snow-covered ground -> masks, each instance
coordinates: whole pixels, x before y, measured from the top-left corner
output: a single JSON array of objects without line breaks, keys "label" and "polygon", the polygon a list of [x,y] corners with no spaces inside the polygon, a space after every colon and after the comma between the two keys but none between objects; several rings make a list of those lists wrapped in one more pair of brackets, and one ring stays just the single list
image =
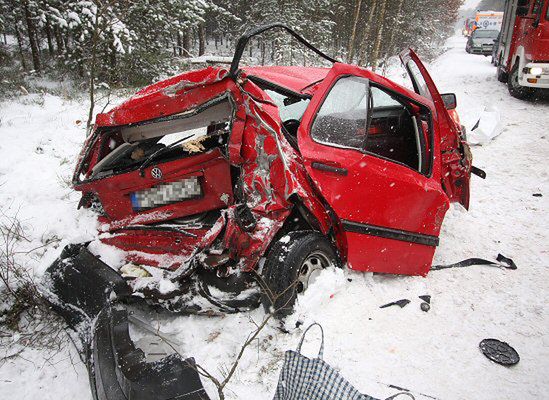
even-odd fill
[{"label": "snow-covered ground", "polygon": [[[445,221],[434,263],[451,263],[470,257],[494,258],[499,252],[513,258],[519,268],[513,271],[479,266],[458,270],[433,271],[426,277],[390,277],[339,270],[326,270],[300,300],[297,311],[285,324],[292,332],[285,335],[271,325],[245,353],[236,375],[228,387],[227,396],[232,399],[272,399],[285,349],[296,347],[303,328],[294,329],[296,321],[322,323],[326,336],[325,358],[362,392],[379,398],[396,392],[389,384],[409,389],[419,398],[456,399],[535,399],[547,397],[549,386],[546,376],[549,365],[549,267],[548,212],[549,180],[546,160],[549,155],[549,101],[531,103],[510,98],[505,86],[495,80],[495,69],[485,57],[466,54],[464,38],[454,37],[448,43],[449,50],[429,67],[441,91],[457,93],[461,120],[470,130],[484,110],[501,115],[502,133],[486,145],[473,148],[474,164],[488,172],[487,180],[472,177],[470,212],[457,207],[451,209]],[[34,252],[27,265],[40,275],[57,255],[64,244],[89,239],[95,234],[95,220],[88,212],[75,210],[78,197],[67,185],[76,155],[84,138],[84,130],[76,121],[85,119],[85,102],[65,101],[52,95],[30,95],[0,104],[0,205],[4,214],[19,216],[26,226],[30,242],[22,243],[23,249],[31,249],[50,239],[60,239],[59,248]],[[87,372],[72,348],[68,347],[53,355],[25,348],[19,357],[0,360],[0,399],[90,399]],[[192,356],[214,375],[221,376],[254,325],[263,315],[262,309],[247,313],[217,317],[177,316],[150,316],[164,331],[178,337],[182,354]],[[508,368],[490,362],[479,352],[478,345],[483,338],[499,338],[513,345],[522,358],[518,365]],[[379,309],[380,305],[403,298],[412,300],[408,307]],[[420,295],[432,295],[431,310],[427,313],[420,310]],[[15,336],[12,345],[1,350],[0,358],[20,350]],[[317,344],[313,333],[305,349],[305,354],[314,355]],[[203,380],[214,399],[212,386]]]}]

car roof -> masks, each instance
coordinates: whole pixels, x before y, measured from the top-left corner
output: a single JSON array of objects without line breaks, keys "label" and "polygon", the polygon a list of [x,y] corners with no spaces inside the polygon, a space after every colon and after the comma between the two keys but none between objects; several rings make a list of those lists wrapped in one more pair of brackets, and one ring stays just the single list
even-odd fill
[{"label": "car roof", "polygon": [[255,66],[251,67],[243,67],[242,69],[247,75],[264,80],[297,93],[303,93],[305,89],[315,83],[323,80],[329,72],[331,68],[313,67],[283,66]]}]

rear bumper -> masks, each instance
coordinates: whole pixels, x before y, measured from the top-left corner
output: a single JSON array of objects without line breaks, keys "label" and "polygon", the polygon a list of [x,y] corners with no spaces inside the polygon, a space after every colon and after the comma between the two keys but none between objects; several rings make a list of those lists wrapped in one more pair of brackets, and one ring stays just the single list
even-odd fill
[{"label": "rear bumper", "polygon": [[92,254],[84,244],[67,246],[59,258],[46,271],[43,284],[45,297],[55,309],[80,336],[88,370],[91,390],[95,400],[171,400],[175,399],[198,400],[207,400],[208,397],[203,387],[193,358],[183,359],[179,354],[172,354],[157,361],[147,362],[143,351],[135,346],[129,334],[128,325],[128,313],[123,305],[114,303],[121,300],[129,299],[131,292],[123,278],[115,271]]},{"label": "rear bumper", "polygon": [[[549,88],[549,63],[527,63],[523,68],[521,77],[519,82],[521,86],[536,88],[547,89]],[[529,73],[532,68],[542,68],[542,74],[537,75]]]}]

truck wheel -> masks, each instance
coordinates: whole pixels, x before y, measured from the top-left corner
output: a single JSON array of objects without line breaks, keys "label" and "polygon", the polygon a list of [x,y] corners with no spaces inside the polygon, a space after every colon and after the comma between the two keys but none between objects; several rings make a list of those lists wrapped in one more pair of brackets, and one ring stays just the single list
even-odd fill
[{"label": "truck wheel", "polygon": [[497,78],[499,82],[506,83],[508,79],[508,75],[505,71],[502,65],[502,57],[500,53],[497,64]]},{"label": "truck wheel", "polygon": [[531,88],[521,86],[518,81],[518,75],[519,63],[516,61],[508,77],[507,84],[509,92],[512,96],[518,99],[525,99],[532,95],[533,91],[532,92]]},{"label": "truck wheel", "polygon": [[274,312],[275,317],[280,319],[292,313],[298,294],[304,292],[320,271],[330,266],[340,266],[341,262],[334,248],[328,238],[317,232],[309,231],[295,231],[287,234],[274,243],[269,251],[262,271],[263,287],[261,299],[265,312]]}]

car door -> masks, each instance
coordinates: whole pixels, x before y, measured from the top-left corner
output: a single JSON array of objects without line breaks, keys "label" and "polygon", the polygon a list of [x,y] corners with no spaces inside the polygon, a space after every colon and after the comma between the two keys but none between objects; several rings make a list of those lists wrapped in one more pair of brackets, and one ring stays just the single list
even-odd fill
[{"label": "car door", "polygon": [[[469,146],[461,134],[461,127],[452,119],[434,82],[427,70],[415,52],[411,49],[400,53],[401,60],[411,78],[415,92],[433,101],[436,112],[436,120],[440,137],[440,147],[442,167],[442,183],[449,198],[458,202],[468,209],[470,198],[470,179],[472,164],[472,157]],[[454,114],[457,110],[451,110]]]},{"label": "car door", "polygon": [[[395,94],[378,82],[370,81],[375,75],[357,67],[335,64],[330,73],[314,95],[302,121],[298,134],[298,143],[307,170],[327,202],[337,215],[343,227],[347,248],[347,261],[350,269],[398,274],[425,275],[430,268],[443,217],[448,207],[448,200],[441,187],[439,179],[432,178],[433,140],[423,140],[419,151],[415,142],[400,139],[396,127],[400,118],[410,118],[406,123],[407,136],[432,138],[433,132],[426,132],[431,123],[414,118],[391,96]],[[410,114],[420,109],[428,113],[427,109],[409,101]],[[383,147],[383,137],[396,132],[396,136],[388,138]],[[402,154],[397,162],[395,152]],[[413,148],[406,148],[406,143]]]}]

